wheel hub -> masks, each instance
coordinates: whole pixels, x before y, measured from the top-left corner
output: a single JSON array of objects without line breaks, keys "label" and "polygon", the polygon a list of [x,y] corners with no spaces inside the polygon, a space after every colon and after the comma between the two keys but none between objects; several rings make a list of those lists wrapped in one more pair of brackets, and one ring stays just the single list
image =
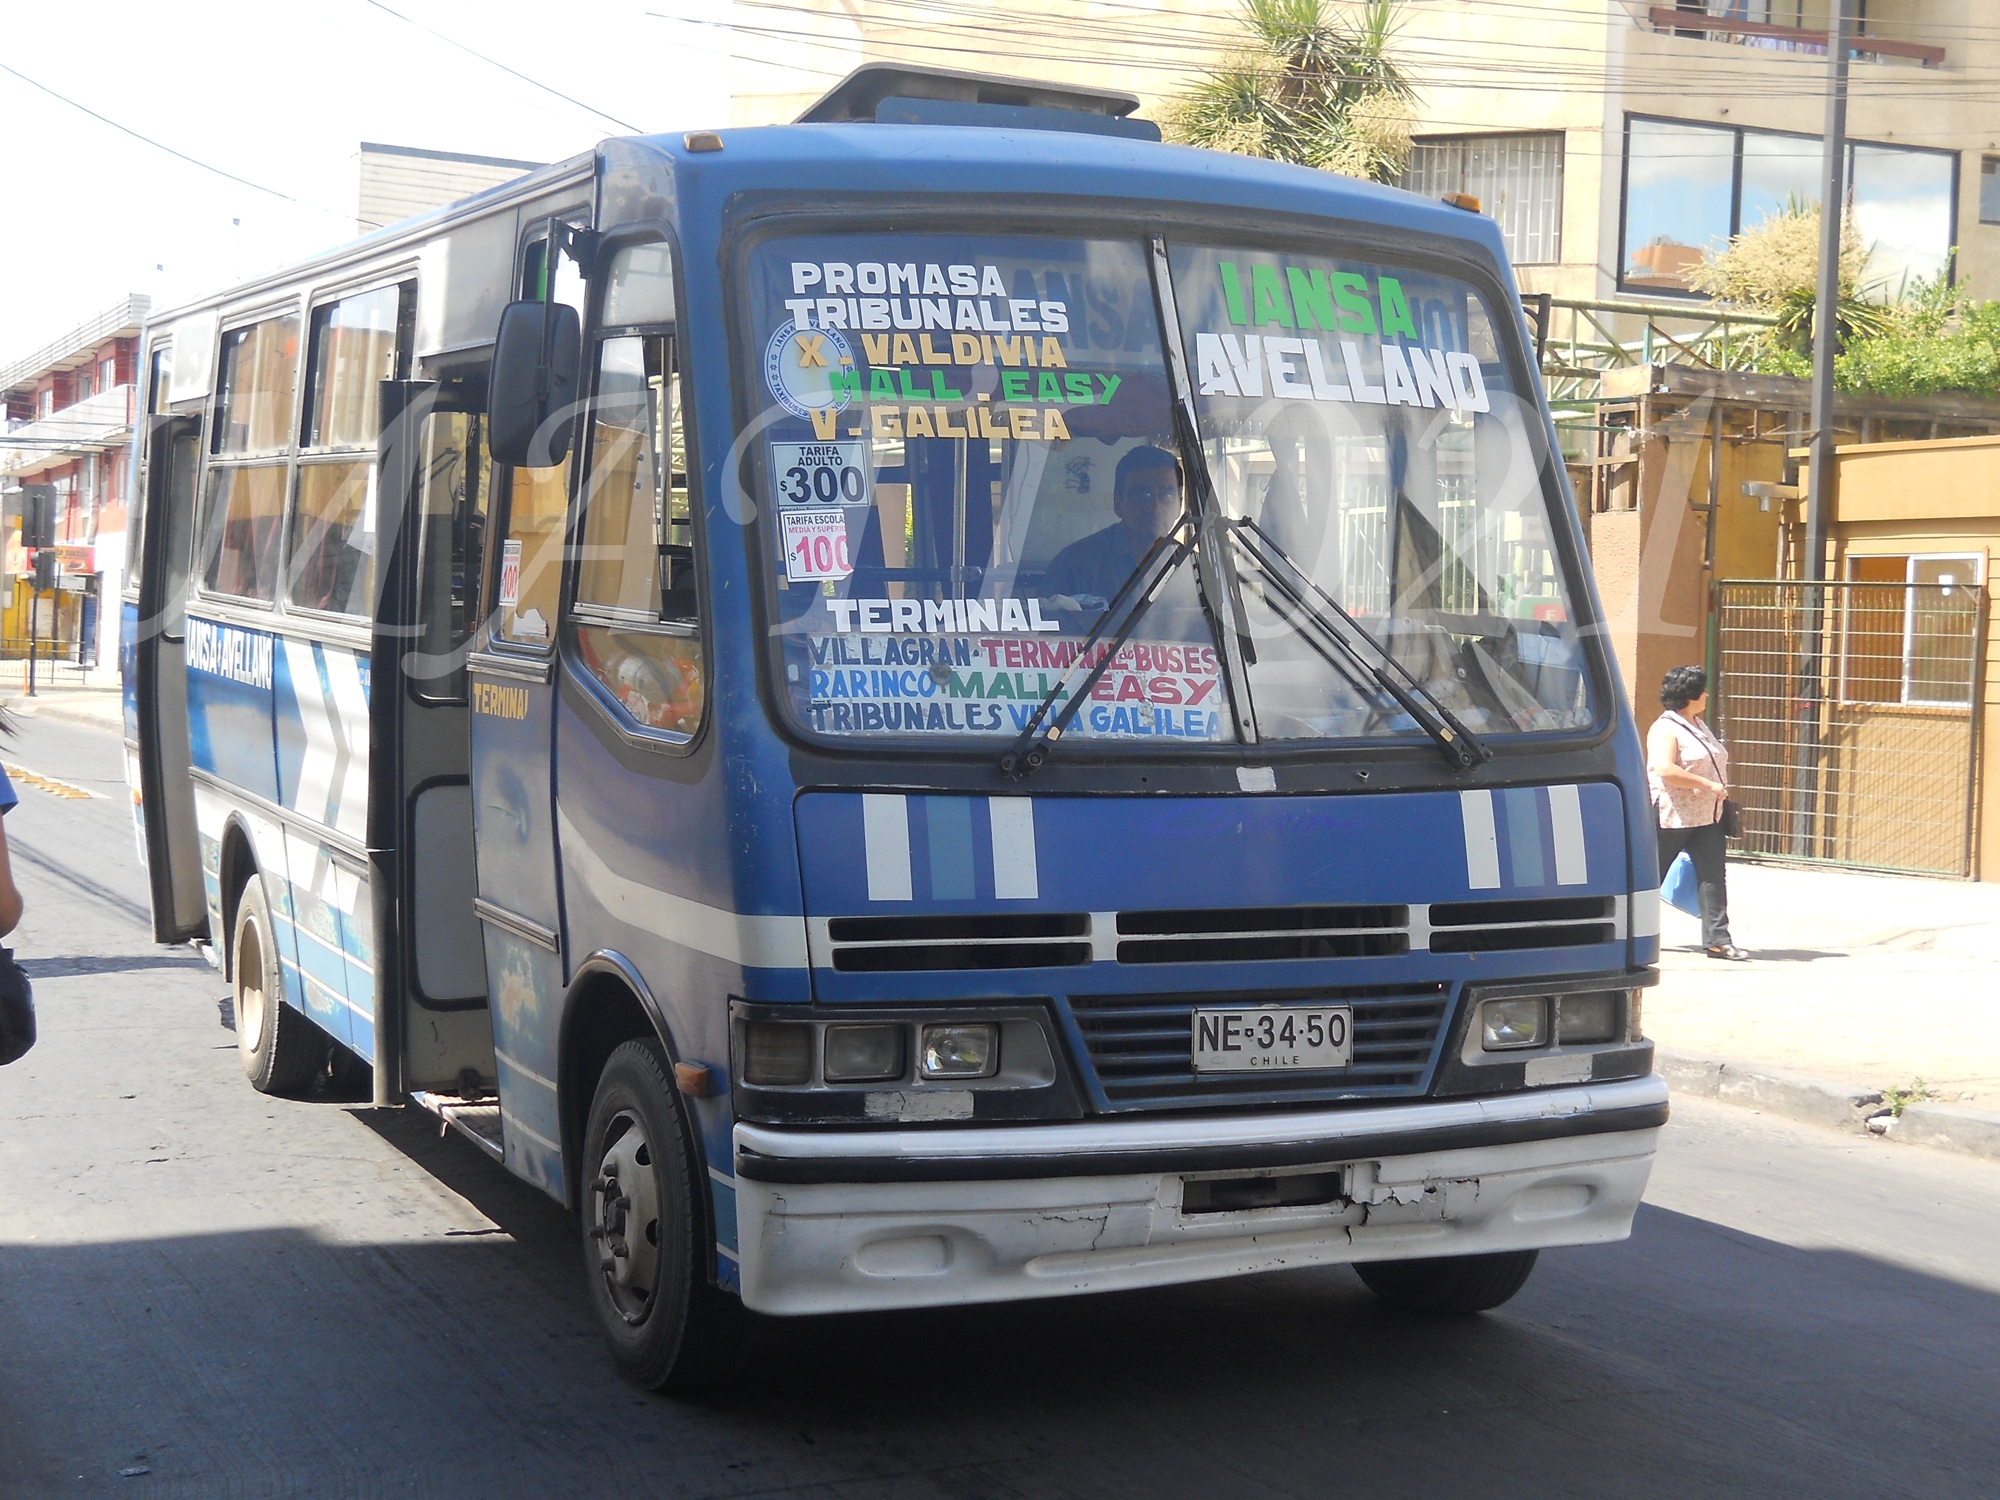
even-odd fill
[{"label": "wheel hub", "polygon": [[612,1138],[592,1187],[592,1236],[600,1252],[599,1268],[614,1306],[629,1325],[643,1321],[657,1288],[660,1251],[659,1197],[652,1150],[641,1121],[629,1111],[621,1112],[611,1123]]},{"label": "wheel hub", "polygon": [[260,1045],[266,1018],[266,1000],[260,935],[254,922],[246,922],[236,957],[236,1024],[239,1043],[246,1051],[254,1054]]}]

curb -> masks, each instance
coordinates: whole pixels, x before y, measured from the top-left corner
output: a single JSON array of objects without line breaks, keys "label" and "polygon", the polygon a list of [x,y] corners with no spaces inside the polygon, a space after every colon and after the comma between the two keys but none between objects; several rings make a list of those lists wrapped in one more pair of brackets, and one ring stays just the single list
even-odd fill
[{"label": "curb", "polygon": [[108,713],[94,705],[59,703],[44,704],[37,702],[24,706],[23,699],[6,704],[7,711],[21,719],[48,718],[55,721],[77,724],[113,732],[121,732],[123,725],[122,704]]},{"label": "curb", "polygon": [[1803,1122],[1866,1133],[1866,1121],[1884,1102],[1880,1092],[1806,1074],[1662,1050],[1656,1052],[1656,1067],[1676,1091],[1742,1105]]},{"label": "curb", "polygon": [[[1797,1072],[1657,1049],[1654,1065],[1675,1092],[1736,1104],[1804,1123],[1870,1135],[1869,1121],[1887,1112],[1881,1091]],[[1944,1104],[1913,1102],[1882,1132],[1891,1140],[2000,1161],[2000,1113]]]},{"label": "curb", "polygon": [[2000,1112],[1929,1103],[1914,1102],[1907,1105],[1888,1133],[1891,1139],[1938,1148],[2000,1161]]}]

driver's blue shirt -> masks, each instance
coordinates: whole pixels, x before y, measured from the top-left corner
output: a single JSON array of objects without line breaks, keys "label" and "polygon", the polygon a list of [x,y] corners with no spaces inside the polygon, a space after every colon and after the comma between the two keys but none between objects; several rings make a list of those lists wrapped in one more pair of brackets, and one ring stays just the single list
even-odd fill
[{"label": "driver's blue shirt", "polygon": [[1084,605],[1096,601],[1094,608],[1105,608],[1145,555],[1145,548],[1133,552],[1127,530],[1120,522],[1063,547],[1051,561],[1042,585],[1047,595],[1068,595]]}]

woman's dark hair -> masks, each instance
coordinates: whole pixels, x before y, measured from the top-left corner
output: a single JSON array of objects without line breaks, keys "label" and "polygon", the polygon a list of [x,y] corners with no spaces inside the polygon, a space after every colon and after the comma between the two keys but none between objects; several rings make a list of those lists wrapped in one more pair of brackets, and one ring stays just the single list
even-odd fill
[{"label": "woman's dark hair", "polygon": [[1703,696],[1708,689],[1709,681],[1707,671],[1699,666],[1689,665],[1672,668],[1665,674],[1659,694],[1661,704],[1666,709],[1677,712],[1684,709],[1693,699]]}]

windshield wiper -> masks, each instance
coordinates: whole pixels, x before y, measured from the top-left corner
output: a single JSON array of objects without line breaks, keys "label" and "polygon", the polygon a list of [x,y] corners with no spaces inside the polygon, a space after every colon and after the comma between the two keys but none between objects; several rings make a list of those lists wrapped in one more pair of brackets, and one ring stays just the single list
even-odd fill
[{"label": "windshield wiper", "polygon": [[[1156,541],[1115,593],[1073,660],[1040,701],[1020,735],[999,760],[1001,774],[1017,779],[1038,771],[1086,699],[1157,598],[1162,585],[1193,549],[1185,514],[1168,533]],[[1116,618],[1122,601],[1134,600],[1109,645],[1093,663],[1091,657],[1109,621]],[[1088,664],[1087,673],[1050,721],[1050,711],[1080,667]],[[1037,738],[1046,721],[1048,732]]]},{"label": "windshield wiper", "polygon": [[1309,635],[1303,636],[1326,661],[1358,684],[1357,675],[1378,685],[1431,737],[1455,769],[1468,770],[1491,759],[1492,751],[1339,604],[1318,585],[1260,525],[1248,518],[1228,523],[1232,537],[1257,566],[1260,573],[1291,607],[1290,612],[1315,627],[1326,647]]}]

